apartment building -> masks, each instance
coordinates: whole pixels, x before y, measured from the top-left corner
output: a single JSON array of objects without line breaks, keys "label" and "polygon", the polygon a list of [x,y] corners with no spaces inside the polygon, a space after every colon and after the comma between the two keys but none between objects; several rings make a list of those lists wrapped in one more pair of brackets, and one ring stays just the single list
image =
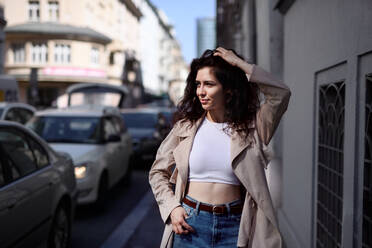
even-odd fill
[{"label": "apartment building", "polygon": [[176,104],[178,99],[182,95],[188,71],[188,67],[182,55],[181,48],[179,43],[176,38],[174,29],[167,17],[165,13],[160,10],[148,0],[137,0],[134,1],[143,14],[140,24],[140,58],[142,67],[143,84],[146,92],[150,94],[161,95],[168,94],[172,102]]},{"label": "apartment building", "polygon": [[[140,77],[129,77],[132,81],[128,80],[127,74],[136,74],[140,71],[134,71],[133,66],[126,65],[138,61],[139,47],[139,24],[142,14],[131,0],[82,0],[78,1],[68,0],[51,1],[47,0],[1,0],[0,3],[4,6],[5,18],[7,20],[5,58],[5,73],[14,76],[19,83],[21,101],[33,103],[40,107],[47,107],[52,105],[58,96],[62,95],[67,87],[71,84],[85,82],[91,83],[98,82],[114,84],[132,83],[141,86]],[[37,101],[35,101],[35,95],[31,93],[33,87],[37,87]]]}]

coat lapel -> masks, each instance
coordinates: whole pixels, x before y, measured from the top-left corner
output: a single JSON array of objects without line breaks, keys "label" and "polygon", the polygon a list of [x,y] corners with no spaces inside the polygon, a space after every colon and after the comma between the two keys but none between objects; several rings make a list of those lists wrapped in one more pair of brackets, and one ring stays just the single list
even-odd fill
[{"label": "coat lapel", "polygon": [[[232,131],[231,140],[230,138],[231,146],[230,151],[231,155],[230,159],[230,163],[233,167],[234,169],[234,161],[239,154],[245,149],[252,144],[254,140],[252,137],[248,137],[247,139],[243,139],[239,134],[236,130]],[[250,128],[254,128],[254,124],[252,124],[251,123]]]},{"label": "coat lapel", "polygon": [[177,169],[179,174],[182,181],[183,187],[185,187],[187,183],[188,179],[189,165],[189,157],[192,147],[194,138],[196,134],[197,130],[204,119],[204,115],[203,117],[196,121],[192,126],[190,122],[185,122],[181,123],[179,129],[175,134],[180,138],[180,142],[178,146],[174,149],[173,153]]},{"label": "coat lapel", "polygon": [[[260,151],[258,147],[258,135],[255,131],[254,136],[246,139],[241,138],[235,130],[231,137],[231,165],[236,175],[249,193],[250,193],[254,200],[263,211],[267,218],[272,222],[275,227],[278,227],[276,219],[272,211],[273,207],[268,189],[264,168],[264,164],[261,160]],[[246,149],[248,149],[247,154],[245,155],[243,160],[241,160],[237,157]],[[254,125],[250,126],[254,128]]]}]

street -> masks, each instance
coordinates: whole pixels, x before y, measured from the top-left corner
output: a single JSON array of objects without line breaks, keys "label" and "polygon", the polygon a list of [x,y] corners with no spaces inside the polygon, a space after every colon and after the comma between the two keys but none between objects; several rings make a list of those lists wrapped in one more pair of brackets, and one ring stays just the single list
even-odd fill
[{"label": "street", "polygon": [[[132,183],[129,185],[125,185],[121,182],[110,191],[108,200],[105,211],[101,213],[98,212],[90,205],[78,207],[73,225],[71,244],[71,248],[80,248],[84,247],[95,248],[103,247],[118,248],[131,247],[135,248],[146,247],[159,247],[160,242],[163,229],[163,224],[161,220],[159,212],[148,183],[148,170],[140,169],[133,171],[132,178]],[[143,205],[138,206],[143,198],[146,198]],[[112,236],[116,231],[117,237]]]}]

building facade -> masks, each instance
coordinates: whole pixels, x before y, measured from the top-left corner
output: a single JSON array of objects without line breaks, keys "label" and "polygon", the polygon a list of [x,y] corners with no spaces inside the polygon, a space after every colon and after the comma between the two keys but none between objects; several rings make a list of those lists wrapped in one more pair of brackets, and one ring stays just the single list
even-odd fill
[{"label": "building facade", "polygon": [[372,214],[370,210],[372,203],[371,145],[372,127],[370,120],[371,111],[372,39],[372,3],[367,1],[341,1],[255,0],[217,1],[217,45],[232,47],[244,55],[247,60],[261,66],[283,80],[291,89],[292,95],[289,107],[271,144],[276,155],[267,172],[267,177],[286,247],[371,247]]},{"label": "building facade", "polygon": [[[58,96],[62,95],[67,87],[71,84],[85,82],[91,83],[98,82],[116,84],[123,84],[123,70],[126,60],[126,55],[128,51],[134,54],[138,53],[139,30],[138,26],[141,14],[130,1],[119,1],[115,0],[101,1],[77,1],[67,0],[53,1],[1,0],[5,10],[5,16],[8,23],[6,30],[6,36],[5,71],[16,78],[19,83],[21,101],[28,102],[41,107],[48,107],[53,105]],[[128,23],[133,27],[130,33],[127,29]]]},{"label": "building facade", "polygon": [[201,18],[197,19],[197,57],[200,57],[205,50],[208,49],[215,49],[216,47],[216,23],[215,18]]},{"label": "building facade", "polygon": [[47,107],[55,104],[55,99],[60,96],[59,101],[63,106],[64,97],[60,97],[69,85],[84,82],[92,83],[100,82],[119,85],[125,83],[130,91],[124,106],[136,106],[144,101],[145,90],[158,94],[167,92],[169,86],[170,78],[174,78],[168,67],[174,62],[172,47],[178,44],[173,35],[171,26],[167,22],[165,15],[160,15],[158,10],[148,0],[82,0],[77,2],[72,0],[15,0],[0,0],[5,9],[5,17],[8,22],[6,30],[7,37],[5,52],[5,72],[16,77],[20,87],[20,101],[28,102],[41,107]]},{"label": "building facade", "polygon": [[174,105],[179,97],[180,91],[175,89],[182,88],[182,95],[183,93],[183,88],[187,75],[188,69],[182,55],[181,48],[175,36],[175,32],[166,15],[148,0],[137,0],[136,3],[143,14],[140,24],[141,39],[140,44],[141,44],[140,55],[142,66],[143,83],[147,94],[160,96],[168,94]]}]

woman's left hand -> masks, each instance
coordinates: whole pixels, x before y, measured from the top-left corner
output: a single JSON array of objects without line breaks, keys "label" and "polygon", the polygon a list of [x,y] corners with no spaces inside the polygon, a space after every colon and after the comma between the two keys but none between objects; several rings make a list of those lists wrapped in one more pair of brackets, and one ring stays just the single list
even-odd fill
[{"label": "woman's left hand", "polygon": [[220,47],[219,47],[215,49],[214,56],[219,56],[225,60],[225,61],[234,66],[238,66],[239,68],[240,63],[245,62],[245,61],[241,59],[237,56],[230,50],[228,50],[224,48]]},{"label": "woman's left hand", "polygon": [[236,66],[243,70],[246,73],[250,75],[252,75],[251,74],[253,70],[253,66],[237,56],[233,51],[220,47],[219,47],[215,49],[214,56],[219,56],[227,62],[233,66]]}]

